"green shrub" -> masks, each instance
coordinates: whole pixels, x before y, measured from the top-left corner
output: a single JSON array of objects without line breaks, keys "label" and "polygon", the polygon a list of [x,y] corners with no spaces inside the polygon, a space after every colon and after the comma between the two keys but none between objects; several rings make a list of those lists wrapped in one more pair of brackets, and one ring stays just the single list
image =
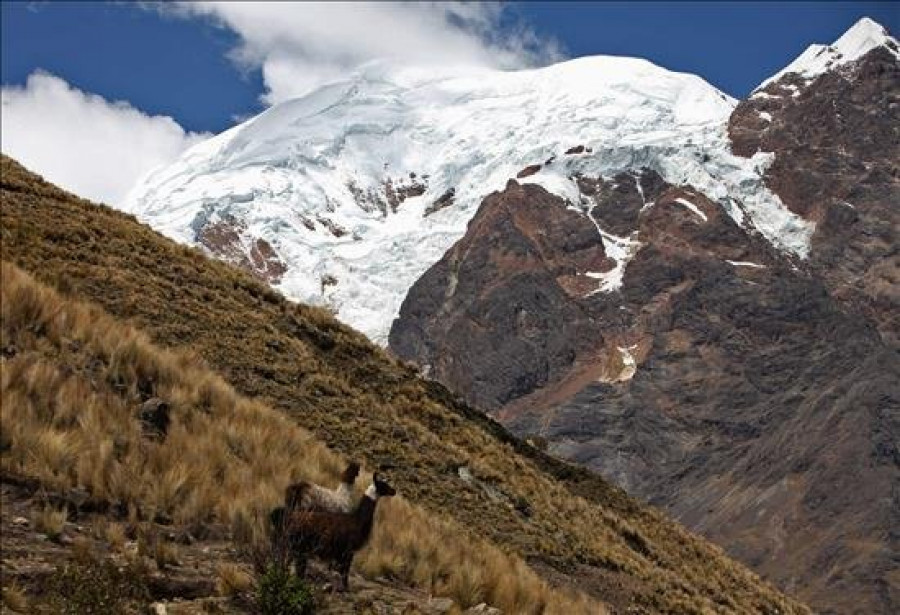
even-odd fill
[{"label": "green shrub", "polygon": [[308,615],[314,612],[314,599],[312,591],[306,582],[289,572],[287,568],[281,566],[271,565],[260,579],[257,596],[257,605],[261,615]]}]

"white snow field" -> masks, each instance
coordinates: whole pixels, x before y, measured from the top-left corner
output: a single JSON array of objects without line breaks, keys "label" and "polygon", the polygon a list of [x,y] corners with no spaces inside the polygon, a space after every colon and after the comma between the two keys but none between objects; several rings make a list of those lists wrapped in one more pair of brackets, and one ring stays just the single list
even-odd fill
[{"label": "white snow field", "polygon": [[[737,102],[694,75],[672,72],[640,59],[600,56],[577,59],[539,69],[510,71],[464,68],[422,70],[370,63],[348,79],[271,108],[252,119],[190,149],[177,162],[148,174],[131,193],[124,208],[180,243],[196,244],[196,230],[223,218],[238,220],[246,227],[244,244],[263,237],[289,268],[277,286],[288,297],[308,303],[329,305],[340,318],[383,345],[409,287],[462,236],[484,196],[505,186],[523,167],[553,161],[519,182],[539,184],[576,205],[580,199],[573,173],[610,176],[620,171],[651,168],[672,184],[689,184],[719,204],[740,224],[756,229],[778,248],[801,258],[807,254],[813,225],[790,212],[763,184],[762,174],[773,158],[761,152],[749,160],[731,155],[725,124]],[[598,227],[610,256],[619,260],[612,274],[598,274],[598,292],[613,292],[620,287],[625,265],[641,246],[632,238],[618,238]],[[385,200],[385,182],[395,189],[420,183],[425,192],[402,201],[395,209]],[[451,189],[455,191],[452,203],[426,215],[426,210]],[[585,146],[583,153],[564,154],[574,146]]]}]

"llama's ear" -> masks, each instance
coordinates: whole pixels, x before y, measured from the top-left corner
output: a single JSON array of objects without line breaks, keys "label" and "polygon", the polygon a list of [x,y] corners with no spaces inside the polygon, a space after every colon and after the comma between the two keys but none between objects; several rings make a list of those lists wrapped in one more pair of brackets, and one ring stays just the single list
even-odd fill
[{"label": "llama's ear", "polygon": [[361,468],[359,463],[354,461],[350,461],[345,468],[341,476],[343,482],[353,483],[358,476]]}]

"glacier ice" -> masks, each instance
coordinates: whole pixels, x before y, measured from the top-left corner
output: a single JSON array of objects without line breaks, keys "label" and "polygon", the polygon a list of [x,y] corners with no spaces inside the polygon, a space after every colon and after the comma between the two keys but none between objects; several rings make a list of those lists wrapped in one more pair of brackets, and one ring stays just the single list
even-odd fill
[{"label": "glacier ice", "polygon": [[[749,159],[732,156],[725,126],[736,102],[695,75],[672,72],[641,59],[601,56],[576,59],[543,68],[515,71],[463,68],[421,70],[378,62],[370,63],[345,80],[279,105],[188,150],[175,163],[151,172],[133,189],[123,208],[177,241],[195,244],[197,227],[212,216],[238,218],[251,236],[265,239],[288,267],[277,288],[293,299],[332,307],[340,318],[383,344],[409,287],[460,238],[483,199],[529,165],[541,165],[539,172],[518,181],[537,184],[573,203],[579,198],[574,174],[609,175],[649,167],[673,184],[690,184],[718,203],[740,224],[751,224],[780,249],[802,257],[808,253],[812,225],[790,212],[763,184],[762,175],[772,156],[761,153]],[[624,267],[639,245],[633,239],[603,237],[618,266],[600,279],[602,290],[613,290],[621,283]],[[387,193],[414,182],[422,187],[397,204],[387,204]],[[443,207],[430,207],[444,195]],[[580,153],[564,153],[579,145]]]}]

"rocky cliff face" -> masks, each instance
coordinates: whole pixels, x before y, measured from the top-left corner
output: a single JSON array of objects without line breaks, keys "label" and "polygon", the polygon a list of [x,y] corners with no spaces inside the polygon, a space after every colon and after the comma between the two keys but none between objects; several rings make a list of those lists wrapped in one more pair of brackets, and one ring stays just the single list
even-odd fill
[{"label": "rocky cliff face", "polygon": [[877,323],[885,342],[897,350],[900,346],[900,166],[900,65],[894,41],[888,41],[857,60],[806,82],[798,73],[789,73],[770,83],[739,104],[728,123],[735,153],[749,157],[758,151],[775,153],[774,162],[765,175],[766,183],[791,210],[816,223],[816,232],[813,236],[810,264],[824,279],[833,295]]},{"label": "rocky cliff face", "polygon": [[596,228],[588,217],[565,208],[560,199],[533,185],[521,186],[512,180],[505,190],[488,197],[469,225],[469,232],[412,290],[406,301],[410,317],[401,319],[392,331],[391,345],[400,355],[418,358],[436,378],[449,381],[474,404],[486,408],[495,408],[560,378],[579,355],[594,350],[604,339],[595,323],[597,314],[579,300],[598,286],[585,272],[612,268]]},{"label": "rocky cliff face", "polygon": [[560,196],[514,181],[482,201],[463,238],[413,285],[390,332],[391,347],[522,434],[545,438],[552,452],[581,462],[670,511],[823,612],[895,612],[900,606],[900,587],[896,573],[900,520],[900,359],[898,355],[900,280],[900,116],[897,44],[872,22],[862,21],[833,46],[812,49],[736,107],[727,126],[737,156],[773,157],[763,174],[765,186],[813,230],[808,253],[785,251],[757,228],[744,200],[646,169],[607,174],[569,173],[577,192]]}]

